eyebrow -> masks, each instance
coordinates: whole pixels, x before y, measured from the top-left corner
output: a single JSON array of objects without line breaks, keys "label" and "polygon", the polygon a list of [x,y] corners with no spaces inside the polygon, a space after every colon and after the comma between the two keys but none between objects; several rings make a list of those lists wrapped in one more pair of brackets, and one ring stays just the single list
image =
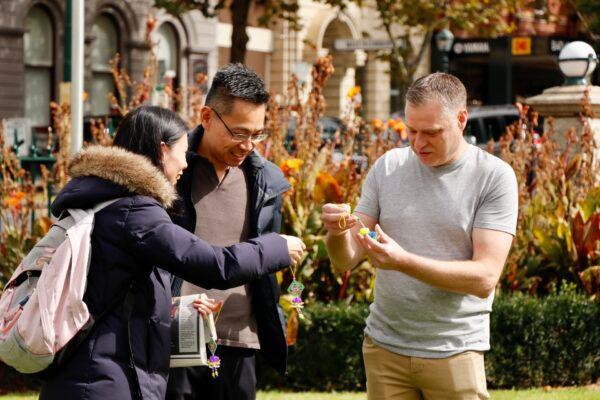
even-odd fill
[{"label": "eyebrow", "polygon": [[[434,128],[422,129],[421,132],[423,132],[427,134],[433,134],[438,133],[444,129],[440,127],[441,128]],[[408,130],[411,131],[417,131],[416,129],[412,127],[407,125]]]}]

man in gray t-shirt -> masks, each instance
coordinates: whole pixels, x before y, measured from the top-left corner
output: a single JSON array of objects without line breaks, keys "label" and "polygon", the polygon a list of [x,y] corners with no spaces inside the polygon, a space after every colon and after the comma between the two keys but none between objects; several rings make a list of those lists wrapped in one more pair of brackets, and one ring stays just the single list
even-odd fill
[{"label": "man in gray t-shirt", "polygon": [[[480,149],[465,142],[462,135],[467,121],[465,86],[451,74],[435,73],[417,80],[407,92],[406,118],[410,147],[390,150],[373,165],[363,186],[360,200],[353,216],[347,205],[328,204],[323,207],[323,220],[328,232],[326,243],[333,265],[342,271],[352,268],[367,255],[377,270],[375,296],[366,325],[363,347],[369,400],[390,399],[461,399],[488,398],[482,352],[489,349],[489,320],[494,290],[502,271],[516,229],[518,194],[515,174],[508,164]],[[361,226],[357,218],[367,227],[377,232],[378,240],[359,233]]]}]

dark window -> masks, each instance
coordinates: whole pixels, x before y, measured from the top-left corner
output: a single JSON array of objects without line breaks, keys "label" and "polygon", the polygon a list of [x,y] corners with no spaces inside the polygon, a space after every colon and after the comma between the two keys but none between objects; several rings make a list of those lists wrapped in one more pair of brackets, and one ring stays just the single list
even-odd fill
[{"label": "dark window", "polygon": [[43,8],[39,6],[33,6],[27,15],[25,23],[24,47],[25,69],[24,89],[25,99],[25,117],[31,121],[32,126],[50,126],[50,109],[49,104],[53,97],[54,53],[54,27],[49,13]]}]

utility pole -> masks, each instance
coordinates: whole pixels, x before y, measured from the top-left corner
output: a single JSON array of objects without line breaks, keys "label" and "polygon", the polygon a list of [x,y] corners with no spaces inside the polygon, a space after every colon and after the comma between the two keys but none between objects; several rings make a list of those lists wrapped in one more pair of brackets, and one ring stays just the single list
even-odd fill
[{"label": "utility pole", "polygon": [[72,48],[71,63],[71,128],[72,135],[71,140],[71,151],[73,154],[77,152],[82,148],[83,142],[83,102],[84,60],[84,29],[85,7],[84,0],[67,0],[72,6],[71,24],[72,22],[71,44]]}]

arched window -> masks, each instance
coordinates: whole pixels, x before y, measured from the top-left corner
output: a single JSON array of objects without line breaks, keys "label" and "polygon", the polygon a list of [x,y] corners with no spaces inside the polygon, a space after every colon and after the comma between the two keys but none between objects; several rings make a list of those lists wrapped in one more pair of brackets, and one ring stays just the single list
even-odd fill
[{"label": "arched window", "polygon": [[156,32],[157,44],[158,78],[160,85],[164,85],[166,82],[165,76],[169,76],[174,79],[173,83],[176,87],[176,80],[179,74],[178,67],[178,52],[179,44],[176,31],[172,24],[168,23],[163,23]]},{"label": "arched window", "polygon": [[25,117],[29,118],[33,126],[50,125],[50,109],[49,104],[53,97],[54,53],[54,27],[49,13],[40,6],[33,6],[26,17],[25,24],[24,47],[25,73],[24,91],[25,99]]},{"label": "arched window", "polygon": [[92,63],[92,86],[90,92],[90,112],[92,116],[106,115],[110,113],[110,105],[107,96],[109,92],[115,93],[115,86],[109,61],[114,58],[118,50],[118,44],[119,38],[117,26],[114,20],[108,15],[102,14],[97,19],[92,29],[93,38],[91,59]]}]

